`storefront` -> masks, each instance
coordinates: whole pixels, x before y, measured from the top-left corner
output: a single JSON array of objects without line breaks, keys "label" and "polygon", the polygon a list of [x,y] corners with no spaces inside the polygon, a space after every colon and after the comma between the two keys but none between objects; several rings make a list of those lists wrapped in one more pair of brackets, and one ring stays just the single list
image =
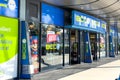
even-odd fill
[{"label": "storefront", "polygon": [[18,15],[19,5],[18,5],[19,0],[0,0],[0,80],[12,79],[18,77],[17,74],[18,76],[18,54],[19,56],[18,47],[19,47],[18,44],[19,37],[18,30],[19,29],[18,24],[18,17],[19,13]]},{"label": "storefront", "polygon": [[[105,39],[106,31],[106,22],[89,15],[82,13],[78,11],[72,11],[72,25],[68,25],[64,27],[68,30],[69,30],[70,34],[69,33],[70,39],[70,50],[71,48],[70,53],[70,61],[78,61],[75,63],[85,62],[91,63],[92,61],[97,60],[102,57],[104,56],[105,58],[106,54],[106,43],[105,41],[106,37]],[[77,44],[74,46],[78,46],[76,48],[72,47],[75,45],[73,44]],[[75,58],[74,56],[75,54],[76,56]],[[73,60],[73,56],[74,58],[74,60]],[[73,64],[72,62],[70,63]]]},{"label": "storefront", "polygon": [[42,3],[42,13],[41,17],[42,15],[41,23],[42,21],[41,28],[41,46],[42,50],[41,57],[41,70],[44,70],[48,68],[49,70],[49,68],[58,67],[58,68],[62,66],[63,62],[63,34],[64,18],[64,10],[61,9],[44,3]]},{"label": "storefront", "polygon": [[[64,10],[60,8],[46,3],[40,2],[40,4],[37,2],[33,2],[34,1],[26,3],[30,5],[28,5],[29,10],[28,8],[29,15],[27,12],[28,17],[26,21],[21,22],[22,30],[24,34],[20,35],[22,36],[21,42],[22,40],[22,57],[21,78],[29,78],[32,76],[31,75],[46,71],[49,69],[60,68],[66,65],[79,64],[82,62],[85,62],[90,63],[94,60],[98,60],[101,56],[100,51],[100,34],[104,35],[105,33],[106,35],[106,24],[105,22],[101,20],[86,14],[76,11],[72,11],[72,14],[70,11],[69,17],[66,13],[65,15],[65,8]],[[70,19],[71,15],[72,17],[72,18],[69,22],[70,25],[66,25],[66,21]],[[104,22],[104,29],[102,26],[102,22]],[[37,9],[36,7],[32,7],[37,4]],[[69,19],[66,19],[66,14]],[[102,44],[104,44],[104,41],[101,41]],[[35,11],[30,11],[33,10]],[[30,72],[29,70],[30,68]]]},{"label": "storefront", "polygon": [[[49,69],[60,68],[64,65],[64,55],[63,39],[63,35],[64,17],[64,10],[54,6],[44,3],[40,3],[40,5],[38,9],[40,9],[41,13],[39,12],[34,12],[36,13],[40,13],[39,16],[41,16],[40,19],[35,15],[31,13],[29,16],[30,16],[27,21],[22,21],[21,23],[22,39],[21,37],[22,45],[21,43],[22,51],[22,58],[21,63],[22,61],[21,74],[21,78],[31,78],[31,75],[39,73],[45,71]],[[31,3],[29,6],[31,5],[32,7]],[[68,57],[68,55],[65,56]],[[68,63],[67,61],[66,63]]]}]

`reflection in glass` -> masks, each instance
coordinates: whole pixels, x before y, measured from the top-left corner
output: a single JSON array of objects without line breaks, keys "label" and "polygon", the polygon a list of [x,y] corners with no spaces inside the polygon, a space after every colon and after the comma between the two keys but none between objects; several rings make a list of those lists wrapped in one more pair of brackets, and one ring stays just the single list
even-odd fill
[{"label": "reflection in glass", "polygon": [[38,52],[38,31],[37,27],[39,27],[33,22],[29,22],[28,24],[28,28],[30,41],[30,46],[31,58],[32,64],[34,68],[34,74],[38,73],[39,71],[39,65]]},{"label": "reflection in glass", "polygon": [[64,40],[65,52],[65,64],[69,64],[69,31],[70,30],[66,29],[64,31]]},{"label": "reflection in glass", "polygon": [[57,66],[61,67],[60,66],[62,63],[62,50],[63,36],[63,29],[53,25],[42,24],[41,27],[41,34],[42,32],[41,41],[42,39],[41,43],[42,49],[41,64],[42,70],[49,69],[47,68],[52,68]]},{"label": "reflection in glass", "polygon": [[106,56],[105,51],[105,35],[104,34],[100,34],[100,56],[101,58]]}]

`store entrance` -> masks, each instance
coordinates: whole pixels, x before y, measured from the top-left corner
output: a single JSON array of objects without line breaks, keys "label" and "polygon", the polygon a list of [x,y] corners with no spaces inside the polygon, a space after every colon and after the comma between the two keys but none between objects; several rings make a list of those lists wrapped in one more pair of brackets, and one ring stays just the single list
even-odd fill
[{"label": "store entrance", "polygon": [[79,35],[80,37],[79,32],[78,30],[71,30],[70,33],[71,37],[70,35],[70,45],[71,43],[70,48],[71,52],[70,53],[70,64],[78,64],[80,61],[79,62],[80,58],[80,54],[79,56],[80,52],[79,50],[81,49],[78,49],[80,44],[79,43]]},{"label": "store entrance", "polygon": [[97,60],[97,33],[90,33],[90,38],[91,50],[92,55],[93,59],[93,61]]}]

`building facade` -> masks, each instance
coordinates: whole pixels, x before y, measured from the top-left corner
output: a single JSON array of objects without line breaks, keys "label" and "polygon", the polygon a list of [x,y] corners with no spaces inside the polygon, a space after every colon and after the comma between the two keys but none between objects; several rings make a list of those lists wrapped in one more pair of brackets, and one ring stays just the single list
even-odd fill
[{"label": "building facade", "polygon": [[[108,29],[108,22],[90,15],[81,11],[63,7],[60,7],[56,5],[52,5],[48,3],[46,3],[40,0],[32,1],[34,0],[11,0],[5,1],[7,0],[1,0],[0,3],[0,55],[1,53],[0,60],[0,79],[23,78],[21,79],[25,78],[28,79],[37,74],[52,69],[60,68],[64,66],[71,65],[79,64],[83,62],[86,63],[91,63],[100,59],[103,58],[110,56],[111,57],[115,57],[115,55],[117,55],[118,50],[117,39],[117,29],[115,24],[114,28]],[[109,32],[110,29],[112,33],[107,33]],[[116,33],[113,34],[113,32],[116,32]],[[110,36],[114,36],[114,38],[112,37]],[[108,45],[107,43],[109,43],[109,47]],[[6,74],[9,73],[11,74]]]}]

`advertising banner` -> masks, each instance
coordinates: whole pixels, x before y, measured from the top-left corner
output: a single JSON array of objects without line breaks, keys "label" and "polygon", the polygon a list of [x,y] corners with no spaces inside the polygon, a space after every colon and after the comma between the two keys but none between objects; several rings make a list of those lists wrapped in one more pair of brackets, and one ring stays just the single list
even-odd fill
[{"label": "advertising banner", "polygon": [[57,35],[55,34],[48,34],[47,37],[47,43],[52,42],[58,41],[57,40]]},{"label": "advertising banner", "polygon": [[18,56],[17,58],[18,52],[18,21],[19,20],[10,18],[2,17],[0,15],[0,80],[4,80],[13,78],[17,77],[17,62],[18,60],[17,61]]},{"label": "advertising banner", "polygon": [[0,0],[0,15],[5,16],[11,17],[18,18],[18,8],[19,4],[18,6],[18,0]]},{"label": "advertising banner", "polygon": [[30,48],[31,52],[32,64],[34,68],[33,70],[35,71],[33,73],[35,74],[39,72],[39,60],[38,55],[39,57],[38,52],[38,36],[30,36],[30,45],[31,47]]}]

